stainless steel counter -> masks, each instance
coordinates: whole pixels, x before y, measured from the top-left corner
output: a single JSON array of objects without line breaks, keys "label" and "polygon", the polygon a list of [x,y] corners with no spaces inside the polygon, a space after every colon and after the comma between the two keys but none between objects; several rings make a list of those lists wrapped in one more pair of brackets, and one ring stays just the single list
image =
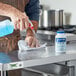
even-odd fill
[{"label": "stainless steel counter", "polygon": [[[2,71],[11,70],[18,69],[22,68],[35,66],[47,64],[56,63],[64,61],[75,61],[76,59],[76,43],[75,42],[71,44],[69,44],[67,45],[66,52],[61,54],[56,53],[54,47],[55,46],[49,46],[45,49],[47,50],[37,50],[27,51],[26,55],[25,60],[19,60],[18,57],[18,51],[14,51],[9,53],[8,55],[9,55],[12,61],[12,62],[4,64],[1,63],[0,66],[0,70]],[[67,35],[69,39],[70,37],[73,41],[72,35],[73,36],[75,36],[74,38],[76,38],[76,36],[75,35],[73,34],[69,34]],[[50,31],[49,34],[51,33],[51,36],[53,34],[54,36],[56,35],[52,33]],[[45,33],[41,33],[44,34],[44,38],[45,37]],[[48,34],[47,31],[46,34]]]},{"label": "stainless steel counter", "polygon": [[75,43],[73,44],[68,44],[67,46],[66,53],[61,54],[55,53],[54,46],[50,46],[45,49],[47,50],[36,50],[32,51],[34,50],[30,51],[27,51],[25,60],[22,60],[22,61],[18,59],[17,52],[18,51],[10,52],[8,55],[11,57],[12,61],[11,63],[3,64],[3,70],[8,70],[17,69],[21,68],[34,66],[47,64],[51,63],[55,63],[65,61],[69,61],[76,60],[76,44]]}]

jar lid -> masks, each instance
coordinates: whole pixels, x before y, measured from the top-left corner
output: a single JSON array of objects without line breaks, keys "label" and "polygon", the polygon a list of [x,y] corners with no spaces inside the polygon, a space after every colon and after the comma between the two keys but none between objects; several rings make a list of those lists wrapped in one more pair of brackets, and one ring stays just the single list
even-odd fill
[{"label": "jar lid", "polygon": [[57,33],[65,33],[64,30],[59,30],[61,31],[57,31]]}]

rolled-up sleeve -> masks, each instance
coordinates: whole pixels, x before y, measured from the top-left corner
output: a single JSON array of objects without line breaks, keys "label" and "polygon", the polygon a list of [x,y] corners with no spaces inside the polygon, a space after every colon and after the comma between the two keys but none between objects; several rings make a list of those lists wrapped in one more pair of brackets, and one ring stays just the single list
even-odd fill
[{"label": "rolled-up sleeve", "polygon": [[32,20],[39,21],[39,8],[40,8],[39,4],[39,0],[29,0],[29,2],[25,8],[25,11],[31,21]]}]

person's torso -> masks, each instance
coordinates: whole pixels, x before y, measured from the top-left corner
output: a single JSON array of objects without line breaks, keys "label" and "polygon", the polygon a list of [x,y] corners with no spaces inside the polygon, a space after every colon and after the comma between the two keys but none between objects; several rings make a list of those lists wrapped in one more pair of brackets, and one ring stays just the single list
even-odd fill
[{"label": "person's torso", "polygon": [[[24,12],[25,6],[28,4],[29,0],[0,0],[0,2],[11,5],[12,6],[18,9],[23,12]],[[9,17],[1,16],[0,17],[0,21],[8,18]],[[7,11],[8,11],[8,10],[7,9]]]}]

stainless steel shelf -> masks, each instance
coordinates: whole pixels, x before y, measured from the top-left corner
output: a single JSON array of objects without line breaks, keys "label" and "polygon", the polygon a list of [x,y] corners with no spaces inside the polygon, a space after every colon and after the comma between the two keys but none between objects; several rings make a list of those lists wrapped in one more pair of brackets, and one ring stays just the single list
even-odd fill
[{"label": "stainless steel shelf", "polygon": [[[51,31],[39,30],[38,29],[37,34],[38,34],[42,36],[43,35],[45,35],[44,39],[45,38],[47,37],[45,36],[49,36],[53,37],[51,36],[55,37],[53,39],[55,38],[56,32]],[[75,40],[76,42],[76,34],[66,33],[65,34],[67,38],[67,41],[74,41]],[[48,38],[47,39],[48,41]],[[51,39],[50,38],[50,40],[51,40]]]}]

